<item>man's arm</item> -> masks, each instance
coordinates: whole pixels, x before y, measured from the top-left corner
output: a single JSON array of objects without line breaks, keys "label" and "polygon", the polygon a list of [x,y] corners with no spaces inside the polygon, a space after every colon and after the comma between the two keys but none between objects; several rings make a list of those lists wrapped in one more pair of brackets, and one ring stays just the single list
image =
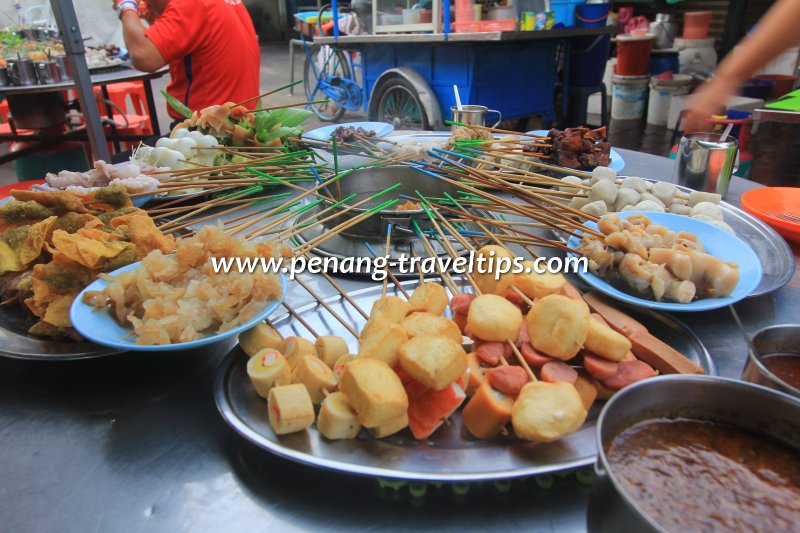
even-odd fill
[{"label": "man's arm", "polygon": [[134,11],[124,11],[120,16],[122,24],[124,40],[133,65],[136,69],[147,72],[152,72],[164,66],[166,62],[162,55],[150,39],[145,36],[145,28],[140,19],[138,14]]},{"label": "man's arm", "polygon": [[689,115],[685,131],[693,131],[703,127],[705,119],[718,112],[724,107],[725,103],[738,89],[761,66],[767,63],[783,51],[800,42],[800,0],[779,0],[757,24],[755,31],[743,40],[739,46],[726,57],[716,70],[714,78],[699,89],[690,102]]}]

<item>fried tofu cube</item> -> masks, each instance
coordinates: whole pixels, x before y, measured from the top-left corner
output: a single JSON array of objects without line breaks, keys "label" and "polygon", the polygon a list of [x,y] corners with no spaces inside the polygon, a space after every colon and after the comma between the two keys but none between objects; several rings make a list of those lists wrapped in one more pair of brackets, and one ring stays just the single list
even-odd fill
[{"label": "fried tofu cube", "polygon": [[399,351],[404,344],[408,341],[408,336],[404,328],[398,324],[393,324],[383,329],[376,330],[366,337],[362,337],[359,347],[358,354],[358,358],[371,358],[380,360],[386,362],[389,366],[393,366],[397,363],[399,356]]},{"label": "fried tofu cube", "polygon": [[504,342],[509,340],[515,343],[523,322],[523,317],[519,308],[504,297],[491,294],[484,294],[474,299],[470,305],[467,318],[467,327],[472,334],[485,341],[491,341]]},{"label": "fried tofu cube", "polygon": [[379,426],[368,428],[369,433],[375,438],[384,438],[392,435],[400,431],[409,425],[409,419],[406,411],[394,419]]},{"label": "fried tofu cube", "polygon": [[291,384],[271,388],[268,397],[268,409],[270,425],[276,435],[284,435],[304,430],[313,424],[315,416],[313,404],[305,386],[301,384]]},{"label": "fried tofu cube", "polygon": [[394,421],[406,413],[409,404],[406,392],[399,377],[386,362],[377,359],[360,357],[347,364],[341,377],[339,386],[358,414],[360,423],[368,428],[374,428]]},{"label": "fried tofu cube", "polygon": [[453,321],[444,317],[425,312],[413,312],[405,318],[401,324],[410,338],[425,334],[445,336],[460,344],[462,341],[462,335],[460,329],[457,324]]},{"label": "fried tofu cube", "polygon": [[513,286],[517,288],[528,297],[532,299],[542,298],[550,294],[555,294],[560,292],[562,288],[566,283],[566,279],[563,274],[546,271],[541,273],[537,272],[534,268],[534,261],[524,261],[523,265],[525,269],[531,271],[516,274],[514,278]]},{"label": "fried tofu cube", "polygon": [[440,284],[430,282],[426,282],[417,287],[408,299],[409,313],[424,312],[439,316],[443,314],[447,307],[449,302],[445,288]]},{"label": "fried tofu cube", "polygon": [[408,341],[400,350],[400,363],[403,369],[416,380],[426,386],[435,390],[442,390],[463,375],[467,367],[467,356],[461,345],[446,337],[434,335],[420,335]]},{"label": "fried tofu cube", "polygon": [[583,345],[586,350],[612,361],[621,361],[632,348],[632,343],[624,336],[598,320],[590,319],[587,335]]}]

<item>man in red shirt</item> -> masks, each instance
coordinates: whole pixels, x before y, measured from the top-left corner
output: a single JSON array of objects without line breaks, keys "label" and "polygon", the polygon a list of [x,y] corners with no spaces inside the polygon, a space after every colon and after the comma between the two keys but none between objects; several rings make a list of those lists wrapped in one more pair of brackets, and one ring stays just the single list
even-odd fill
[{"label": "man in red shirt", "polygon": [[[145,0],[146,13],[142,15],[137,0],[115,0],[123,29],[124,39],[134,67],[143,71],[152,72],[168,64],[171,78],[166,91],[193,110],[229,101],[239,102],[259,95],[260,51],[252,20],[241,0]],[[169,115],[176,119],[182,118],[170,108]],[[140,19],[143,15],[150,25],[147,29]],[[257,104],[254,100],[248,105],[251,109]]]}]

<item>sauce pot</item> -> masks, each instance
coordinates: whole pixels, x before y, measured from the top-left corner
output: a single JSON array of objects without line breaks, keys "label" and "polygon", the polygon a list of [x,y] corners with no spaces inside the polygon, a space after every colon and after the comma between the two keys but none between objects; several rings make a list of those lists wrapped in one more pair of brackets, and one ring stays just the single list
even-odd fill
[{"label": "sauce pot", "polygon": [[664,417],[681,417],[716,421],[762,433],[767,433],[793,446],[800,446],[800,399],[763,387],[728,378],[694,375],[667,375],[638,382],[615,394],[605,405],[600,415],[597,426],[598,459],[596,465],[597,477],[589,503],[586,526],[590,532],[634,532],[639,531],[665,533],[625,491],[607,458],[605,448],[615,436],[632,424],[645,420]]}]

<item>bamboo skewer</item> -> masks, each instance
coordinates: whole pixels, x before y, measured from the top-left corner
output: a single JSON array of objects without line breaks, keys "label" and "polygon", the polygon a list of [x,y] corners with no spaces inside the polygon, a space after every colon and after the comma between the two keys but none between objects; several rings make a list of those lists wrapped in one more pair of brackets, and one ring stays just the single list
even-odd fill
[{"label": "bamboo skewer", "polygon": [[300,322],[316,339],[320,335],[309,325],[307,321],[290,306],[284,301],[282,304],[289,312],[292,316]]},{"label": "bamboo skewer", "polygon": [[324,308],[352,334],[355,338],[359,338],[358,332],[342,317],[331,308],[329,304],[314,291],[309,285],[302,281],[298,276],[293,279],[302,287]]}]

